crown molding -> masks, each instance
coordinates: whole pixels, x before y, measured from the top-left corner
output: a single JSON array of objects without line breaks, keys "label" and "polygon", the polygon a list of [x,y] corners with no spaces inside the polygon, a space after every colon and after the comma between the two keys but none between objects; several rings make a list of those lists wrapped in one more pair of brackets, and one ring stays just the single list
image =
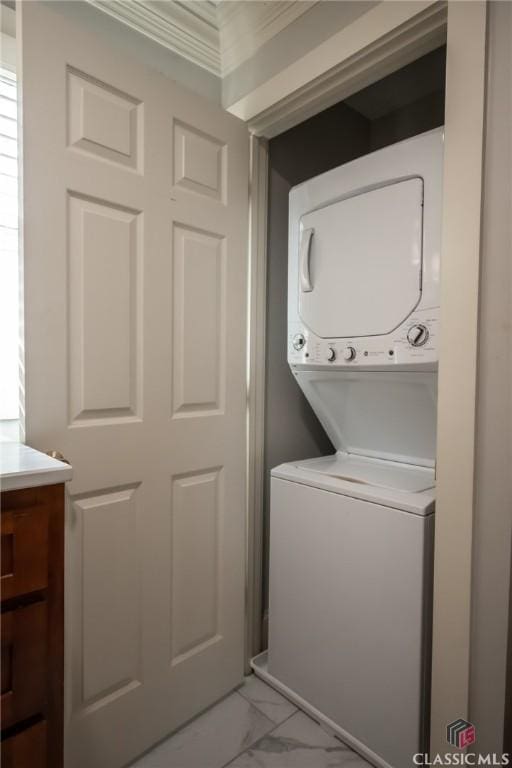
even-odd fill
[{"label": "crown molding", "polygon": [[222,71],[223,76],[227,75],[252,56],[266,43],[314,6],[320,0],[275,0],[271,2],[231,2],[224,0],[217,5],[218,24],[220,36]]},{"label": "crown molding", "polygon": [[177,0],[166,0],[166,2],[155,2],[155,0],[131,0],[127,2],[120,0],[88,0],[95,7],[178,54],[184,58],[218,76],[221,74],[221,60],[216,8],[215,4],[206,0],[194,2],[181,2]]},{"label": "crown molding", "polygon": [[128,0],[88,0],[96,8],[143,34],[195,64],[220,77],[231,72],[252,56],[266,43],[314,6],[320,0],[274,0],[270,2],[255,2],[251,0],[222,0],[218,2],[210,0]]}]

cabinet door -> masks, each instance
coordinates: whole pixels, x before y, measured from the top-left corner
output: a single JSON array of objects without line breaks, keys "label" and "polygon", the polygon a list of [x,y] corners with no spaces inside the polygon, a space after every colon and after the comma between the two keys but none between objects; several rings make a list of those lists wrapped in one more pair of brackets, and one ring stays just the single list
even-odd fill
[{"label": "cabinet door", "polygon": [[43,600],[28,606],[2,612],[1,651],[1,724],[2,730],[44,712],[47,693],[46,689],[47,669],[47,604]]},{"label": "cabinet door", "polygon": [[41,721],[18,734],[2,741],[0,746],[1,762],[2,768],[51,768],[48,764],[46,754],[46,744],[47,740],[46,723]]},{"label": "cabinet door", "polygon": [[48,533],[49,511],[46,505],[24,507],[20,509],[9,509],[10,499],[16,493],[19,497],[20,491],[2,494],[1,533],[1,575],[0,588],[2,601],[37,591],[45,589],[48,583]]}]

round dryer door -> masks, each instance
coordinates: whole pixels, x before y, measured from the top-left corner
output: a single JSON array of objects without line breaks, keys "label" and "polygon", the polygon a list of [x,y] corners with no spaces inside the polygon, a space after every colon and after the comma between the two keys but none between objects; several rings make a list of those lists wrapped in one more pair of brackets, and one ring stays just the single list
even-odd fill
[{"label": "round dryer door", "polygon": [[388,334],[398,327],[412,312],[419,302],[421,293],[423,217],[423,179],[415,177],[370,190],[331,204],[302,216],[300,222],[300,250],[299,313],[306,326],[320,338],[344,338]]}]

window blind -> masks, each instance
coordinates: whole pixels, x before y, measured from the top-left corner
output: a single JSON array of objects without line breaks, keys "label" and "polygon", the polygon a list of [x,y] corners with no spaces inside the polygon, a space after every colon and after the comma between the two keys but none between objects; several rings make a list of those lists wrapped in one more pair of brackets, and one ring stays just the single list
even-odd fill
[{"label": "window blind", "polygon": [[19,378],[18,350],[19,338],[19,275],[18,252],[18,162],[17,139],[17,87],[15,73],[0,67],[0,420],[17,419],[19,414],[18,382]]}]

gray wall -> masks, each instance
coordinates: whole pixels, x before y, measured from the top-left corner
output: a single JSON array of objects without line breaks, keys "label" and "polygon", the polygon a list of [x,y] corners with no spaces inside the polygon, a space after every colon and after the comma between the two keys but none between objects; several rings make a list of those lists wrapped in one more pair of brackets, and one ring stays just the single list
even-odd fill
[{"label": "gray wall", "polygon": [[[507,631],[509,619],[509,595],[512,522],[512,350],[511,342],[512,316],[512,201],[511,196],[512,144],[512,7],[511,3],[493,2],[489,4],[489,57],[484,172],[483,226],[482,233],[478,373],[476,453],[476,499],[474,519],[472,613],[469,719],[476,725],[477,745],[480,752],[500,752],[502,748],[507,660]],[[512,752],[512,738],[509,709],[509,730],[506,747]],[[510,707],[512,681],[510,669],[508,693]]]},{"label": "gray wall", "polygon": [[436,91],[408,105],[372,121],[370,141],[371,151],[379,149],[397,141],[399,135],[400,141],[444,124],[444,91]]},{"label": "gray wall", "polygon": [[[325,455],[335,450],[291,374],[287,362],[287,270],[288,248],[288,197],[290,189],[297,184],[378,148],[443,124],[444,120],[444,91],[439,89],[444,82],[444,48],[436,56],[441,63],[432,79],[436,90],[425,88],[426,94],[399,107],[396,100],[393,111],[370,120],[344,103],[340,103],[271,140],[269,144],[269,176],[267,320],[265,445],[265,528],[264,605],[267,605],[268,579],[268,528],[270,504],[270,470],[283,462]],[[360,94],[358,106],[369,114],[377,114],[373,108],[380,90],[373,85]],[[382,86],[391,92],[401,87],[416,65],[412,64],[399,73],[395,73],[382,81]],[[429,68],[434,59],[425,57]]]}]

